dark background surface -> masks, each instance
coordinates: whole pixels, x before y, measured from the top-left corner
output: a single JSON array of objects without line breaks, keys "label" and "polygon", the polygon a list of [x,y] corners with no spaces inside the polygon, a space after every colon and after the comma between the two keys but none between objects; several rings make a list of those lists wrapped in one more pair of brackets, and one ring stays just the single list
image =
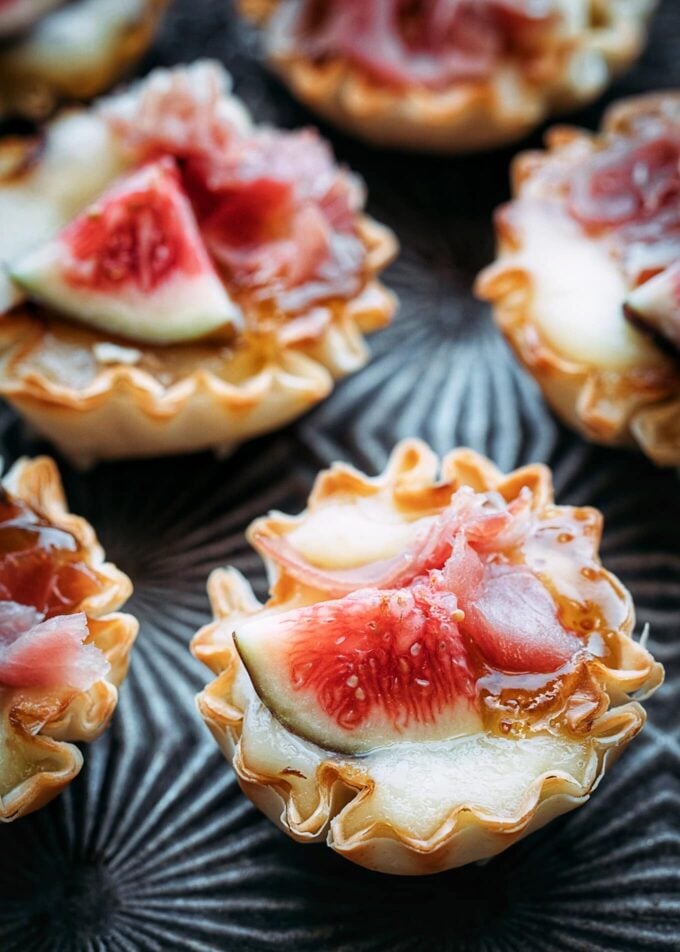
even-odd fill
[{"label": "dark background surface", "polygon": [[[639,456],[591,447],[559,426],[546,410],[532,381],[517,368],[469,285],[492,254],[491,209],[507,196],[507,165],[516,149],[456,160],[378,153],[331,133],[338,154],[366,177],[372,213],[398,231],[404,252],[387,276],[403,302],[394,326],[372,338],[373,363],[337,388],[331,399],[290,428],[250,444],[222,462],[206,454],[168,461],[104,465],[83,476],[60,460],[72,508],[93,522],[109,554],[135,581],[130,608],[141,620],[141,632],[111,730],[85,750],[86,767],[64,795],[37,814],[0,829],[0,949],[4,952],[36,950],[395,950],[667,950],[680,948],[680,487],[676,474],[659,471]],[[489,454],[503,469],[540,459],[553,467],[560,502],[598,505],[606,515],[603,558],[633,591],[640,623],[651,623],[651,648],[667,668],[667,682],[648,705],[649,725],[603,783],[591,802],[486,864],[418,880],[391,878],[357,869],[325,848],[292,844],[250,805],[196,714],[192,698],[209,675],[187,652],[190,636],[209,616],[204,582],[211,568],[231,562],[251,577],[262,595],[265,573],[242,537],[247,523],[270,507],[300,510],[317,469],[340,457],[375,473],[399,437],[421,435],[440,453],[462,443]],[[226,0],[178,0],[145,67],[213,56],[225,61],[255,117],[293,126],[313,121],[258,64],[253,34],[236,25]],[[665,0],[655,22],[651,44],[641,63],[616,85],[609,97],[680,84],[680,1]],[[10,410],[0,410],[0,448],[8,463],[18,455],[48,449],[27,435]],[[589,127],[598,123],[603,101],[574,118]]]}]

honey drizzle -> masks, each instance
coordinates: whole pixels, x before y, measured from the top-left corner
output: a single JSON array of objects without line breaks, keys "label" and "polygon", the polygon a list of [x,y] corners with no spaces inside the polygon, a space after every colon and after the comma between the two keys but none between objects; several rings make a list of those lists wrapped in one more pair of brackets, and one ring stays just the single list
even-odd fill
[{"label": "honey drizzle", "polygon": [[84,551],[74,535],[52,525],[24,502],[11,496],[5,489],[0,488],[0,600],[9,600],[33,606],[48,617],[75,611],[83,600],[97,591],[100,583],[97,573],[87,565]]},{"label": "honey drizzle", "polygon": [[[498,735],[519,739],[541,730],[558,731],[577,738],[590,731],[593,721],[608,705],[607,696],[592,667],[595,659],[608,668],[616,668],[620,661],[618,632],[609,625],[605,613],[597,602],[591,599],[580,601],[562,595],[548,574],[536,573],[557,604],[559,622],[583,642],[583,651],[556,673],[505,673],[489,666],[473,644],[468,645],[475,669],[480,710],[485,729]],[[561,512],[555,508],[536,529],[548,543],[548,548],[565,546],[575,541],[576,535],[557,525],[549,526],[548,522]],[[585,582],[605,584],[620,602],[621,595],[609,574],[596,562],[581,567],[580,574]],[[516,565],[526,564],[525,553],[521,544],[518,548],[494,555],[493,561]],[[579,533],[586,536],[599,533],[596,525],[579,526]],[[583,510],[574,510],[571,514],[579,524],[587,521]]]}]

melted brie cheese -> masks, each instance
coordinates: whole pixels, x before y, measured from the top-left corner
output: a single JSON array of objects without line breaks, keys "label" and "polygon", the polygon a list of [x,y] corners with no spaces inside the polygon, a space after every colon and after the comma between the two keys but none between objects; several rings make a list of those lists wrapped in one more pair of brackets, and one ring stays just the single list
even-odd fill
[{"label": "melted brie cheese", "polygon": [[528,201],[517,204],[514,219],[519,230],[522,247],[521,252],[506,259],[507,263],[526,270],[531,276],[533,293],[531,309],[533,320],[547,342],[563,357],[605,369],[619,370],[653,364],[662,360],[660,352],[626,321],[622,306],[627,294],[627,288],[623,274],[603,245],[586,237],[574,222],[552,209]]},{"label": "melted brie cheese", "polygon": [[328,504],[317,510],[306,514],[304,520],[286,536],[287,541],[312,565],[330,569],[352,568],[392,557],[406,550],[424,525],[422,519],[417,525],[404,521],[404,517],[385,501],[374,497],[353,503],[341,504]]},{"label": "melted brie cheese", "polygon": [[367,759],[371,777],[375,784],[372,796],[352,809],[352,827],[369,828],[371,824],[386,820],[416,837],[427,839],[457,808],[468,807],[485,816],[506,820],[522,817],[533,807],[540,779],[548,776],[561,778],[573,785],[573,793],[578,796],[592,776],[596,766],[596,757],[585,743],[544,735],[518,740],[477,734],[469,737],[431,744],[405,744],[373,753]]},{"label": "melted brie cheese", "polygon": [[515,740],[479,733],[443,741],[413,743],[400,742],[359,757],[349,758],[323,751],[284,728],[257,699],[252,696],[247,708],[241,744],[242,755],[249,769],[267,776],[281,774],[294,790],[297,802],[304,816],[310,816],[319,805],[316,771],[324,761],[350,763],[375,785],[371,796],[349,805],[345,825],[348,832],[368,828],[373,823],[389,823],[415,837],[429,838],[456,809],[466,806],[485,816],[507,821],[520,818],[533,807],[542,778],[549,776],[565,779],[575,796],[583,795],[593,781],[597,766],[597,756],[588,742],[547,735]]}]

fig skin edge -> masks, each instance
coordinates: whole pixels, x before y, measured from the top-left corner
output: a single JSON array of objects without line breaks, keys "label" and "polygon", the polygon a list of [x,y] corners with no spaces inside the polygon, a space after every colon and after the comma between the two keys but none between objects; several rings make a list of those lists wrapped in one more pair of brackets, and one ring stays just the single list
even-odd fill
[{"label": "fig skin edge", "polygon": [[[283,832],[301,842],[323,842],[355,863],[374,870],[402,875],[431,874],[495,855],[552,819],[584,803],[596,788],[607,769],[644,725],[645,713],[638,700],[654,691],[663,679],[663,669],[631,635],[635,621],[629,595],[616,583],[628,611],[619,633],[620,668],[600,671],[605,695],[617,705],[597,716],[590,733],[591,763],[580,786],[559,771],[546,772],[526,789],[521,808],[511,819],[491,815],[469,805],[458,806],[428,839],[423,839],[392,823],[377,821],[358,829],[352,825],[352,811],[369,801],[376,785],[359,758],[324,758],[322,750],[314,778],[302,780],[292,772],[257,769],[250,764],[243,744],[245,711],[254,695],[231,637],[238,622],[263,611],[248,582],[234,569],[214,570],[207,588],[215,620],[198,631],[191,644],[192,653],[218,676],[197,696],[197,708],[228,760],[232,761],[241,789]],[[372,479],[341,463],[318,476],[308,503],[309,511],[336,494],[346,500],[348,493],[369,494],[378,486],[389,487],[404,506],[427,498],[432,508],[442,507],[442,486],[450,496],[453,487],[469,485],[477,491],[496,490],[509,502],[527,485],[532,492],[534,509],[540,510],[554,502],[550,472],[539,463],[503,476],[490,462],[467,448],[454,451],[443,459],[438,477],[438,460],[424,443],[407,439],[396,447],[382,476]],[[288,609],[313,597],[275,565],[268,564],[273,581],[266,611]],[[276,513],[255,522],[248,534],[288,526],[296,519]]]}]

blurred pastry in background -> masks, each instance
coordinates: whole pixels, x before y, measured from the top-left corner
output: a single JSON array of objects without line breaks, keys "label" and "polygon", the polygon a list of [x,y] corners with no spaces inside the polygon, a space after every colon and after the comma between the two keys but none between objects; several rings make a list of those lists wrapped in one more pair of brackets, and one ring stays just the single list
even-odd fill
[{"label": "blurred pastry in background", "polygon": [[513,165],[514,200],[497,211],[498,258],[478,279],[478,294],[493,303],[497,322],[521,361],[538,381],[548,401],[562,418],[588,438],[600,443],[637,445],[659,465],[680,465],[680,92],[671,91],[625,99],[607,110],[600,134],[561,126],[548,132],[546,151],[520,154]]},{"label": "blurred pastry in background", "polygon": [[44,119],[62,100],[86,100],[107,89],[143,55],[152,41],[168,0],[4,0],[0,0],[0,117],[18,116],[34,120]]},{"label": "blurred pastry in background", "polygon": [[449,0],[239,0],[242,13],[262,27],[267,62],[303,103],[343,129],[377,145],[452,153],[491,148],[524,136],[550,115],[581,106],[597,97],[617,74],[637,59],[646,39],[647,22],[656,0]]},{"label": "blurred pastry in background", "polygon": [[202,62],[160,71],[87,109],[69,109],[59,114],[37,138],[5,138],[0,150],[0,393],[67,455],[79,462],[225,448],[289,422],[326,396],[339,378],[362,366],[369,358],[362,334],[388,324],[396,302],[377,277],[397,251],[393,234],[364,213],[366,193],[360,179],[337,163],[328,144],[313,130],[284,131],[254,124],[243,103],[231,93],[231,80],[218,63]]},{"label": "blurred pastry in background", "polygon": [[128,672],[129,655],[138,629],[136,618],[118,611],[133,590],[129,579],[105,559],[91,526],[83,519],[68,512],[58,471],[52,460],[44,457],[18,461],[0,483],[0,822],[12,821],[46,804],[80,772],[84,758],[75,743],[94,740],[105,729],[117,705],[119,687]]}]

